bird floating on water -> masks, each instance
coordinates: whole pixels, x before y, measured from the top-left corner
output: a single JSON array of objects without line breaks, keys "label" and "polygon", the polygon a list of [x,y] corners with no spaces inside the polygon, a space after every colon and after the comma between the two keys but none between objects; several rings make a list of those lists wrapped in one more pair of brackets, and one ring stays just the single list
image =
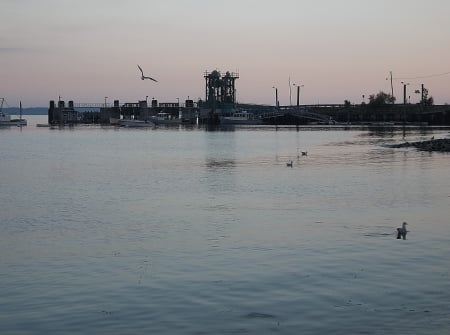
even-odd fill
[{"label": "bird floating on water", "polygon": [[397,228],[397,239],[399,239],[403,238],[404,241],[406,238],[407,232],[408,232],[406,228],[407,222],[403,222],[402,226],[401,228]]},{"label": "bird floating on water", "polygon": [[307,151],[301,151],[301,155],[300,154],[300,152],[298,148],[297,149],[297,158],[301,158],[299,157],[302,156],[307,156],[308,152],[307,154]]},{"label": "bird floating on water", "polygon": [[145,76],[143,71],[141,67],[138,64],[137,66],[139,69],[141,73],[141,78],[142,80],[149,79],[153,81],[158,82],[157,80],[151,77]]}]

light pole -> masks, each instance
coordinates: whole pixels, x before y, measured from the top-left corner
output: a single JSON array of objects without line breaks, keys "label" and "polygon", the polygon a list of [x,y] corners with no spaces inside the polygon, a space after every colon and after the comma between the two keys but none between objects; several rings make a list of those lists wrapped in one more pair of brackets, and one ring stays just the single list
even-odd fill
[{"label": "light pole", "polygon": [[107,103],[107,98],[109,97],[105,96],[105,101],[104,99],[105,103],[104,101],[104,106],[106,109]]},{"label": "light pole", "polygon": [[297,87],[297,107],[301,106],[300,105],[300,88],[305,86],[303,85],[302,85],[292,84]]},{"label": "light pole", "polygon": [[404,102],[402,103],[406,104],[407,103],[406,94],[406,86],[410,84],[409,83],[401,82],[403,84],[403,88]]},{"label": "light pole", "polygon": [[276,89],[275,90],[275,107],[277,108],[279,107],[278,96],[278,88],[274,86],[272,88]]},{"label": "light pole", "polygon": [[291,81],[289,76],[289,98],[290,106],[292,106],[291,91]]}]

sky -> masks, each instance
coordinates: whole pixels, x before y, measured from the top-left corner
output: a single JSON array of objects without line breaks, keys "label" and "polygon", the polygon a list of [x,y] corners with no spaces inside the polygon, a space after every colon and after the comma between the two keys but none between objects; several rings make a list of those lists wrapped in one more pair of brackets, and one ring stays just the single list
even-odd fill
[{"label": "sky", "polygon": [[[160,102],[205,98],[204,71],[239,72],[240,78],[236,80],[237,100],[242,103],[274,104],[276,86],[281,105],[296,104],[296,85],[304,85],[300,91],[300,104],[343,103],[345,99],[357,104],[380,91],[391,93],[389,77],[392,70],[394,93],[398,102],[403,101],[403,82],[407,84],[407,96],[413,104],[421,98],[415,92],[423,83],[437,104],[450,103],[450,1],[444,0],[226,0],[2,0],[0,12],[0,96],[5,98],[9,106],[18,106],[20,100],[25,107],[46,107],[52,99],[89,103],[119,100],[123,103],[155,98]],[[137,63],[143,68],[146,75],[156,78],[159,82],[141,81]]]}]

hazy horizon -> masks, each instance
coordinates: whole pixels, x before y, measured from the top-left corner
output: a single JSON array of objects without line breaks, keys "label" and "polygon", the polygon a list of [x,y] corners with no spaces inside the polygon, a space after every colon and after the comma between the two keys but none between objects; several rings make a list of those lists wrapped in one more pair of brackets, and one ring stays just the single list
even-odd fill
[{"label": "hazy horizon", "polygon": [[[204,71],[239,71],[240,77],[236,82],[238,102],[244,103],[274,104],[275,96],[273,87],[277,87],[281,104],[289,104],[289,79],[292,86],[292,103],[296,102],[296,85],[303,85],[300,96],[301,104],[342,103],[345,99],[357,104],[380,91],[390,92],[389,71],[393,72],[394,92],[398,103],[403,100],[402,81],[408,83],[407,92],[413,104],[421,98],[415,92],[423,83],[437,104],[450,103],[450,67],[447,62],[450,57],[450,23],[447,16],[450,11],[450,2],[444,0],[418,1],[330,1],[283,0],[278,2],[262,0],[230,0],[226,2],[200,0],[180,1],[170,0],[94,1],[54,0],[30,1],[4,0],[2,8],[2,28],[0,32],[0,97],[4,97],[11,107],[18,106],[20,100],[27,107],[47,107],[49,100],[73,100],[77,102],[100,102],[118,100],[128,102],[155,98],[162,102],[204,98]],[[146,74],[157,79],[157,83],[141,79],[137,64],[143,68]]]}]

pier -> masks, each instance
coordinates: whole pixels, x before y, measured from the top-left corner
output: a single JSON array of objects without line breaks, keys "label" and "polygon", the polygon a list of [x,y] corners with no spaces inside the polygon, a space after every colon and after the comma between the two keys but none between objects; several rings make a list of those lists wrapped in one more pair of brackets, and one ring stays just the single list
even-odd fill
[{"label": "pier", "polygon": [[114,104],[94,103],[75,103],[71,101],[66,105],[63,101],[59,101],[57,106],[52,100],[48,111],[48,124],[53,125],[96,124],[109,125],[113,119],[149,120],[160,113],[169,114],[171,118],[182,118],[182,123],[189,124],[199,123],[203,124],[220,123],[221,116],[229,116],[236,112],[245,111],[252,114],[264,124],[275,125],[339,124],[412,124],[435,125],[450,125],[450,106],[444,105],[423,106],[419,104],[403,104],[383,106],[372,108],[366,105],[349,105],[339,104],[288,106],[281,106],[277,107],[265,105],[234,104],[234,107],[212,109],[204,105],[201,101],[197,102],[187,99],[183,105],[177,102],[159,103],[154,99],[149,107],[145,100],[134,103],[126,103],[120,104],[117,99]]},{"label": "pier", "polygon": [[197,115],[197,110],[196,105],[193,100],[187,99],[183,104],[179,102],[166,102],[160,103],[156,100],[152,98],[150,107],[146,100],[121,104],[118,100],[114,100],[114,104],[102,103],[76,103],[70,100],[66,106],[65,101],[59,101],[56,105],[54,101],[50,101],[48,113],[48,123],[51,125],[57,125],[94,124],[109,125],[114,124],[114,120],[150,120],[154,117],[163,112],[171,118],[181,118],[184,123],[195,123]]},{"label": "pier", "polygon": [[116,124],[117,120],[137,120],[148,121],[162,113],[170,119],[179,119],[177,124],[220,124],[223,118],[232,117],[234,113],[240,114],[247,113],[252,115],[252,121],[257,121],[262,124],[275,125],[339,124],[412,124],[435,125],[450,125],[450,105],[408,104],[385,104],[378,106],[373,106],[369,104],[352,104],[348,102],[343,104],[330,104],[300,105],[297,97],[297,105],[280,106],[277,98],[276,106],[236,103],[236,80],[240,78],[239,73],[226,71],[223,75],[219,70],[204,73],[205,85],[205,100],[194,101],[188,98],[181,104],[178,98],[176,102],[160,102],[156,99],[152,99],[149,106],[147,99],[143,101],[122,103],[115,99],[112,105],[106,102],[102,103],[85,103],[70,101],[66,105],[64,101],[50,101],[48,113],[48,124],[53,125],[68,125],[92,123],[105,125]]}]

